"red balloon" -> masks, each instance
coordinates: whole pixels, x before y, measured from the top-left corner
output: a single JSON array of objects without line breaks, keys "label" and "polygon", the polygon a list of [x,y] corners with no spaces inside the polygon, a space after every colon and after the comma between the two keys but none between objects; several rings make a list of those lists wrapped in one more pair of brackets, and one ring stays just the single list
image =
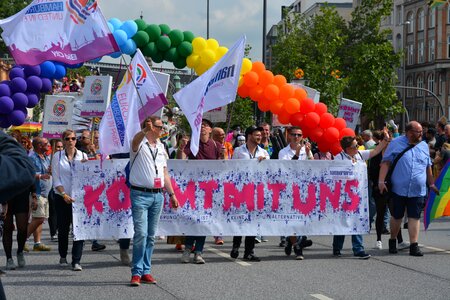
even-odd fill
[{"label": "red balloon", "polygon": [[309,138],[310,136],[310,129],[304,126],[303,125],[302,130],[303,138]]},{"label": "red balloon", "polygon": [[320,116],[325,113],[327,113],[327,106],[323,103],[319,102],[315,104],[315,112]]},{"label": "red balloon", "polygon": [[300,111],[305,114],[312,112],[314,112],[315,108],[315,104],[313,100],[309,98],[307,98],[303,100],[302,99],[300,107]]},{"label": "red balloon", "polygon": [[249,95],[252,101],[258,102],[263,96],[264,89],[258,85],[250,89],[250,91]]},{"label": "red balloon", "polygon": [[320,121],[320,118],[318,114],[314,112],[310,112],[305,115],[304,123],[303,121],[304,126],[310,129],[317,127]]},{"label": "red balloon", "polygon": [[334,125],[335,121],[335,119],[333,115],[329,113],[323,113],[320,118],[321,118],[320,121],[319,126],[324,129],[326,129]]},{"label": "red balloon", "polygon": [[335,118],[335,122],[334,127],[338,129],[340,131],[345,128],[347,127],[346,121],[342,118]]},{"label": "red balloon", "polygon": [[348,136],[355,137],[355,133],[353,129],[349,128],[345,128],[340,131],[340,139],[341,139],[346,136]]},{"label": "red balloon", "polygon": [[284,111],[281,112],[281,113],[277,115],[278,119],[281,124],[289,124],[290,118],[291,116],[292,115]]},{"label": "red balloon", "polygon": [[317,142],[317,141],[321,140],[322,137],[324,133],[324,131],[323,129],[319,127],[316,127],[310,130],[310,136],[312,140]]},{"label": "red balloon", "polygon": [[324,138],[326,142],[332,143],[339,142],[340,134],[339,136],[339,131],[334,127],[330,127],[326,129],[324,133]]},{"label": "red balloon", "polygon": [[322,142],[318,142],[318,147],[320,152],[324,153],[329,152],[331,147],[329,146],[332,146],[328,143],[324,141],[320,141]]},{"label": "red balloon", "polygon": [[293,114],[292,114],[290,118],[290,122],[293,126],[297,126],[301,127],[304,119],[304,114],[298,112]]},{"label": "red balloon", "polygon": [[261,111],[266,112],[270,110],[270,101],[265,98],[262,98],[262,99],[258,101],[258,107]]},{"label": "red balloon", "polygon": [[249,96],[249,93],[250,89],[244,84],[242,84],[238,89],[237,91],[239,96],[243,98],[245,98]]},{"label": "red balloon", "polygon": [[336,142],[332,144],[330,148],[330,152],[334,155],[336,155],[343,151],[342,150],[341,146],[339,142]]}]

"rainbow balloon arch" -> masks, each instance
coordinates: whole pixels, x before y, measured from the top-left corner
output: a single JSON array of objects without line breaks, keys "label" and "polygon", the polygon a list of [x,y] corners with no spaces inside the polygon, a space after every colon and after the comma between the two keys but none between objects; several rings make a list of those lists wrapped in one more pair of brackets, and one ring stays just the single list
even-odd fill
[{"label": "rainbow balloon arch", "polygon": [[[244,57],[239,80],[238,95],[243,98],[249,98],[257,103],[258,108],[265,112],[270,111],[277,116],[281,124],[291,124],[302,128],[304,137],[308,137],[317,144],[320,151],[336,154],[342,151],[339,140],[344,136],[355,136],[354,130],[347,128],[346,120],[340,118],[336,118],[327,111],[327,106],[323,103],[316,103],[308,97],[306,91],[302,88],[289,84],[283,75],[275,75],[261,62],[254,62]],[[108,25],[121,51],[108,55],[114,58],[119,58],[122,54],[133,55],[138,48],[155,63],[160,63],[164,61],[173,63],[174,67],[180,69],[187,67],[193,69],[197,75],[201,75],[210,68],[229,51],[216,40],[197,37],[191,32],[172,29],[167,24],[148,24],[142,19],[122,21],[116,18],[108,20]],[[38,103],[40,94],[50,92],[52,88],[52,80],[64,77],[66,73],[66,68],[76,68],[82,65],[65,65],[61,63],[48,61],[36,66],[16,66],[10,71],[9,80],[0,83],[0,127],[7,128],[12,125],[19,126],[24,123],[27,115],[27,108],[32,108]],[[99,62],[102,56],[90,62]]]}]

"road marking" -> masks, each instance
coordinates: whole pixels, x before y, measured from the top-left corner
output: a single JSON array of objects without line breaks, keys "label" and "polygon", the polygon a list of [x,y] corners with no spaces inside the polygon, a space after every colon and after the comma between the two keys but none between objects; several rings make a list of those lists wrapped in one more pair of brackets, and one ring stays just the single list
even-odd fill
[{"label": "road marking", "polygon": [[227,259],[236,263],[242,266],[251,266],[251,264],[243,261],[231,258],[228,253],[223,252],[215,248],[209,247],[206,248],[206,249],[211,252],[215,253],[217,255]]},{"label": "road marking", "polygon": [[309,295],[320,300],[333,300],[333,299],[321,294],[311,294]]},{"label": "road marking", "polygon": [[428,246],[427,246],[420,244],[420,248],[421,247],[435,251],[442,252],[448,252],[447,250],[439,248]]}]

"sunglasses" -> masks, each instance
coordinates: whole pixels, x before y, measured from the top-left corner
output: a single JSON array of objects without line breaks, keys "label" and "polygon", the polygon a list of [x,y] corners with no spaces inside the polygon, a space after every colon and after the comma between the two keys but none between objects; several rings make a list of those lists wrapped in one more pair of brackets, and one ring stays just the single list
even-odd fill
[{"label": "sunglasses", "polygon": [[76,137],[67,137],[63,139],[66,141],[71,141],[69,140],[75,141],[76,139]]},{"label": "sunglasses", "polygon": [[154,127],[160,130],[163,129],[163,126],[160,126],[153,124],[153,128]]},{"label": "sunglasses", "polygon": [[302,134],[290,134],[291,136],[296,137],[302,137]]},{"label": "sunglasses", "polygon": [[353,149],[357,149],[358,147],[358,145],[351,145],[353,146],[349,146],[349,148]]}]

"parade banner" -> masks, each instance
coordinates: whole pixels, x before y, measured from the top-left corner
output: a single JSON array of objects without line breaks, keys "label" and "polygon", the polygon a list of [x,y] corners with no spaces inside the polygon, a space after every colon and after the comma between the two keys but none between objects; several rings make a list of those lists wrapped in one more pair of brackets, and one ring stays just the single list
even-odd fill
[{"label": "parade banner", "polygon": [[72,115],[74,110],[75,101],[75,97],[70,96],[56,95],[46,95],[44,102],[44,112],[43,123],[42,136],[45,138],[61,138],[61,133],[67,129],[71,129],[73,121]]},{"label": "parade banner", "polygon": [[346,121],[347,125],[348,128],[355,129],[357,124],[358,124],[360,112],[362,107],[362,103],[351,100],[350,99],[342,98],[339,106],[338,117],[342,118]]},{"label": "parade banner", "polygon": [[112,76],[87,76],[85,80],[85,86],[83,92],[83,100],[80,115],[83,117],[102,117],[109,103],[111,97],[112,81]]},{"label": "parade banner", "polygon": [[226,122],[227,116],[227,106],[223,106],[211,110],[203,114],[203,117],[209,120],[214,123],[222,122]]},{"label": "parade banner", "polygon": [[[199,161],[181,160],[169,160],[168,166],[172,179],[172,183],[180,206],[176,211],[170,207],[167,194],[159,225],[158,235],[190,235],[209,236],[258,235],[271,236],[306,235],[348,235],[368,233],[369,229],[368,216],[368,198],[366,165],[362,161],[354,165],[349,161],[297,161],[271,160],[259,162],[252,160]],[[76,165],[73,187],[75,201],[74,206],[74,233],[76,239],[106,239],[121,237],[132,237],[132,222],[130,216],[130,201],[123,170],[128,160],[116,160],[112,161],[91,161]]]}]

